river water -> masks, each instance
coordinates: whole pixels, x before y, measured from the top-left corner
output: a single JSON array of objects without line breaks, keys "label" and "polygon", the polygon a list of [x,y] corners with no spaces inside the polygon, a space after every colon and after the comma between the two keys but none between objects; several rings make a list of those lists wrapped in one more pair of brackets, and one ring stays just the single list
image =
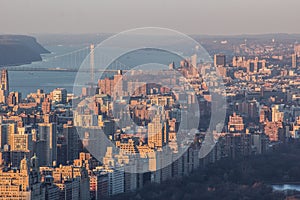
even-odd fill
[{"label": "river water", "polygon": [[[67,89],[67,91],[71,93],[73,89],[73,84],[76,76],[76,72],[63,72],[63,73],[52,71],[54,72],[48,71],[9,71],[9,83],[10,91],[17,91],[21,92],[23,97],[30,93],[34,92],[38,89],[44,89],[45,92],[49,92],[58,87],[62,87]],[[83,48],[80,46],[65,46],[57,45],[55,46],[46,46],[46,50],[47,49],[53,53],[49,54],[42,55],[43,59],[48,59],[52,57],[62,55],[68,52],[71,52],[77,49]],[[23,67],[31,67],[35,66],[44,67],[49,67],[47,66],[43,66],[43,62],[36,62],[31,64],[20,66]]]},{"label": "river water", "polygon": [[[10,91],[18,91],[22,93],[22,97],[24,97],[28,94],[34,92],[38,89],[42,89],[48,93],[55,89],[59,87],[67,89],[68,93],[73,93],[73,86],[76,75],[76,72],[69,72],[47,71],[9,71],[9,83]],[[137,52],[124,56],[119,60],[128,65],[133,66],[142,65],[140,64],[151,63],[154,59],[158,63],[166,65],[174,61],[178,65],[182,58],[176,55],[172,55],[168,53],[159,51],[141,51]],[[63,55],[69,55],[70,52],[76,52],[77,50],[87,48],[87,44],[83,45],[60,45],[46,46],[44,47],[53,53],[43,55],[43,60],[51,60],[54,56],[60,57],[60,59],[52,59],[55,60],[51,66],[51,62],[36,62],[28,65],[24,65],[20,67],[28,67],[55,68],[58,66],[62,66],[64,65],[56,62],[66,62]],[[88,50],[87,51],[78,57],[82,60],[77,61],[77,68],[79,68],[80,64],[84,59],[87,56]]]}]

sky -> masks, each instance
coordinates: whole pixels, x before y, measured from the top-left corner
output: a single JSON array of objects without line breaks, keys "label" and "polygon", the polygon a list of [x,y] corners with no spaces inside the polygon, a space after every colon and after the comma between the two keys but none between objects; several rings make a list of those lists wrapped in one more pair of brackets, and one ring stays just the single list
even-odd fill
[{"label": "sky", "polygon": [[188,34],[228,35],[247,34],[288,33],[300,33],[300,0],[0,0],[0,34],[71,34],[94,33],[116,33],[133,28],[144,27],[160,27],[173,29]]}]

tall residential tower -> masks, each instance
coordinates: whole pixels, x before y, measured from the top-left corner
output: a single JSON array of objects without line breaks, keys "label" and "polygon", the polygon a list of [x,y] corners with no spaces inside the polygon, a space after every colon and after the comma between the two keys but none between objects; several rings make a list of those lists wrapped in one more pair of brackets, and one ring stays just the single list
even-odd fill
[{"label": "tall residential tower", "polygon": [[9,88],[8,73],[7,69],[2,69],[1,74],[0,96],[0,103],[5,103],[6,99],[7,95],[8,97],[9,92]]}]

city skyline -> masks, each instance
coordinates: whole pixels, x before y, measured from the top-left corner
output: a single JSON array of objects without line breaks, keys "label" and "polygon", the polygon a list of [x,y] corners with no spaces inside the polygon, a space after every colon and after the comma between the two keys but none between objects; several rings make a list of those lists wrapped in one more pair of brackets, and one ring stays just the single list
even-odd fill
[{"label": "city skyline", "polygon": [[139,0],[54,0],[50,1],[32,0],[0,0],[0,200],[154,200],[243,199],[300,200],[300,30],[298,13],[300,0],[225,0],[162,0],[143,1]]},{"label": "city skyline", "polygon": [[[258,159],[278,154],[277,149],[284,152],[284,145],[292,146],[299,142],[300,135],[299,66],[300,45],[289,40],[274,42],[268,38],[268,42],[238,40],[235,47],[229,46],[230,53],[222,54],[221,50],[227,42],[208,42],[208,49],[214,60],[199,63],[197,54],[176,61],[175,57],[169,57],[167,69],[157,72],[134,69],[123,71],[121,66],[109,76],[101,76],[94,80],[96,84],[90,82],[98,65],[97,60],[99,54],[92,44],[87,49],[91,53],[82,65],[87,67],[86,79],[82,83],[74,82],[80,89],[78,94],[61,87],[50,86],[51,91],[46,91],[41,83],[37,81],[40,89],[28,94],[12,90],[14,73],[9,67],[1,69],[0,105],[1,110],[0,123],[0,177],[9,181],[0,181],[0,199],[10,199],[14,198],[38,200],[43,199],[56,200],[65,199],[86,200],[117,199],[119,195],[134,194],[148,188],[153,184],[163,185],[170,180],[184,180],[195,173],[215,176],[206,171],[230,160],[233,164],[241,159],[254,157]],[[191,194],[196,197],[215,191],[222,192],[224,186],[229,184],[237,191],[232,173],[228,171],[218,176],[221,182],[220,186],[215,186],[216,182],[197,180],[196,185],[206,185],[204,190],[198,189]],[[276,182],[272,179],[271,186],[262,184],[249,191],[250,199],[257,199],[253,195],[263,196],[270,195],[270,199],[288,196],[283,193],[269,192]],[[135,56],[142,57],[147,64],[148,55],[166,55],[160,50],[146,49],[123,56],[127,59],[134,60]],[[285,173],[289,173],[291,178],[280,178],[284,175],[277,175],[277,181],[298,180],[295,166],[284,165]],[[33,69],[32,74],[23,73],[20,79],[38,77],[40,73],[52,74],[50,71],[38,72]],[[269,173],[256,169],[260,175],[259,180],[265,181],[264,175]],[[253,181],[258,181],[250,176],[246,187],[252,187]],[[56,73],[56,79],[64,79],[64,73]],[[213,69],[219,70],[219,77],[214,75]],[[181,199],[178,193],[173,193],[172,197]],[[227,195],[233,197],[234,192],[228,190]],[[153,196],[145,194],[142,199],[147,199]],[[241,175],[249,176],[246,169]],[[259,192],[264,187],[268,189],[264,192]],[[175,77],[174,71],[180,72]],[[150,63],[146,66],[158,65]],[[163,190],[171,190],[171,186]],[[186,190],[180,188],[179,193]],[[221,119],[215,118],[216,113]],[[57,66],[55,61],[51,66]],[[292,153],[298,153],[295,148]],[[225,88],[221,87],[224,81]]]}]

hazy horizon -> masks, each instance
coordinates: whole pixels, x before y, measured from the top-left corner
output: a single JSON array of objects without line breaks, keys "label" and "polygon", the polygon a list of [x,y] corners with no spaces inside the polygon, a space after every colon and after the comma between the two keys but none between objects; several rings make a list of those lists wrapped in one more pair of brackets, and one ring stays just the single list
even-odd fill
[{"label": "hazy horizon", "polygon": [[50,1],[30,0],[21,1],[15,0],[1,0],[0,13],[0,34],[23,34],[27,35],[46,34],[78,34],[117,33],[122,31],[139,27],[160,27],[173,29],[191,35],[255,35],[280,33],[295,34],[300,34],[300,27],[297,25],[300,18],[298,12],[300,5],[300,1],[296,0],[287,0],[283,2],[282,0],[228,0],[224,1],[214,0],[192,0],[178,1],[166,0],[162,1],[158,0],[147,1],[135,0],[126,0],[122,1],[112,0],[89,0],[85,1],[75,0],[54,0]]}]

